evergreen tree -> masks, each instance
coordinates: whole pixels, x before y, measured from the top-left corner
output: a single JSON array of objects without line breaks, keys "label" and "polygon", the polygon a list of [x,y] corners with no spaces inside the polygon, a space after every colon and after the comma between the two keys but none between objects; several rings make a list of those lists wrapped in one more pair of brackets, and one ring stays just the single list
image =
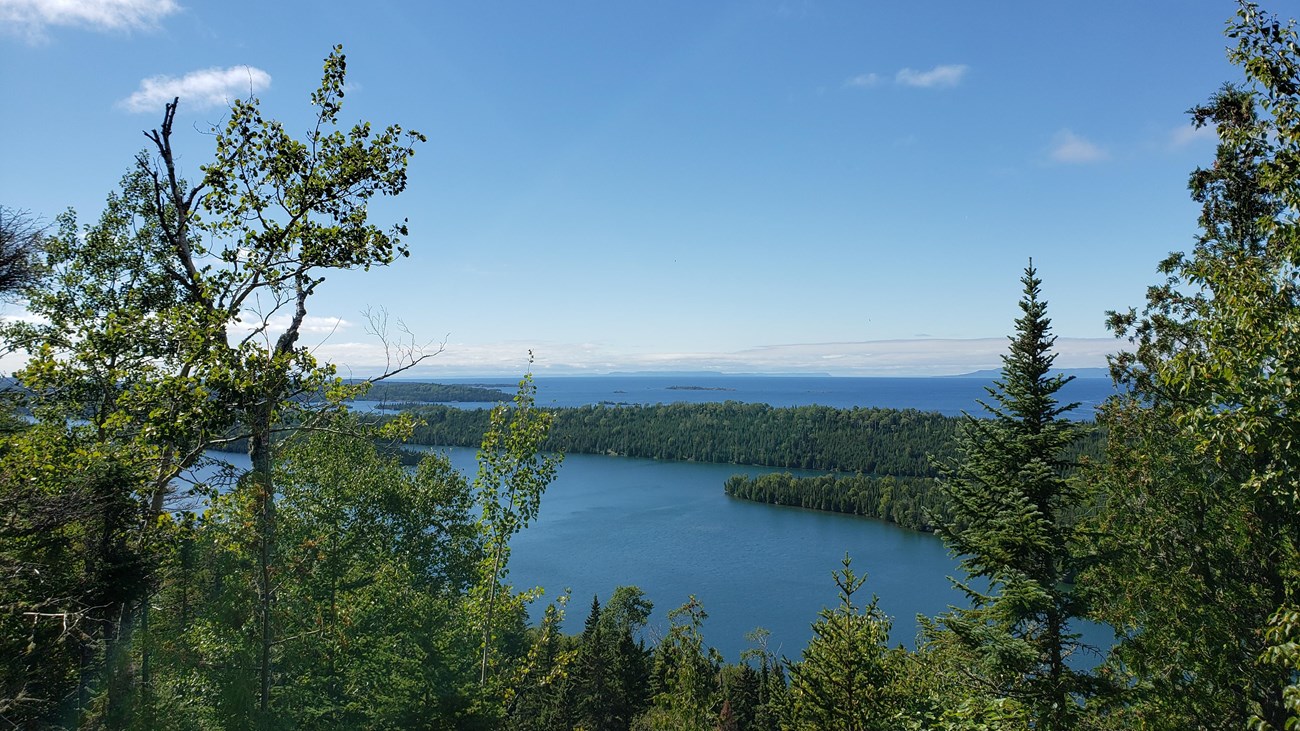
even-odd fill
[{"label": "evergreen tree", "polygon": [[754,729],[760,689],[759,673],[749,663],[743,662],[724,666],[719,673],[719,684],[724,701],[719,720],[719,726],[725,728],[729,724],[736,729]]},{"label": "evergreen tree", "polygon": [[768,648],[769,631],[760,627],[747,634],[745,638],[755,643],[755,647],[746,650],[741,657],[746,661],[758,659],[758,684],[756,704],[752,726],[753,731],[775,731],[780,728],[783,715],[786,709],[788,694],[786,677],[782,665]]},{"label": "evergreen tree", "polygon": [[1060,405],[1055,395],[1071,378],[1049,374],[1055,358],[1046,302],[1040,299],[1040,283],[1031,260],[1022,278],[1024,291],[1001,378],[988,390],[993,404],[981,401],[991,419],[968,417],[959,442],[962,459],[948,469],[942,485],[950,503],[951,519],[938,521],[940,531],[969,579],[958,584],[973,603],[970,609],[957,609],[940,618],[943,631],[952,634],[952,645],[968,653],[978,682],[994,696],[1018,699],[1031,709],[1038,729],[1068,729],[1080,695],[1091,687],[1086,677],[1067,666],[1066,659],[1080,649],[1077,635],[1071,632],[1070,622],[1081,615],[1080,597],[1066,582],[1078,565],[1064,516],[1077,504],[1078,494],[1064,474],[1068,466],[1062,455],[1076,438],[1076,425],[1059,417],[1077,404]]},{"label": "evergreen tree", "polygon": [[895,705],[891,696],[891,676],[888,640],[890,621],[877,607],[876,596],[862,608],[855,603],[854,596],[865,582],[866,576],[853,573],[850,559],[846,554],[842,569],[833,575],[840,595],[839,605],[834,609],[823,609],[813,627],[814,636],[805,649],[800,662],[790,664],[790,695],[797,729],[841,729],[845,731],[880,731],[896,728]]},{"label": "evergreen tree", "polygon": [[721,658],[715,649],[706,647],[700,628],[708,615],[693,594],[685,604],[667,614],[671,623],[668,633],[655,649],[652,680],[655,692],[653,705],[638,721],[634,729],[673,729],[705,731],[714,727],[717,715],[716,675]]},{"label": "evergreen tree", "polygon": [[598,597],[593,596],[592,606],[581,637],[572,678],[572,687],[577,696],[578,725],[590,731],[608,731],[614,727],[613,715],[615,682],[611,675],[610,647],[601,627],[601,610]]},{"label": "evergreen tree", "polygon": [[566,731],[574,726],[573,694],[570,690],[570,670],[576,651],[573,638],[562,634],[560,630],[569,596],[567,591],[546,607],[541,624],[531,631],[533,639],[531,648],[518,669],[518,674],[508,693],[509,715],[507,727],[519,731]]},{"label": "evergreen tree", "polygon": [[601,612],[600,621],[604,635],[611,644],[610,655],[612,682],[611,712],[613,728],[625,731],[649,705],[652,657],[644,642],[635,638],[648,621],[653,605],[637,586],[621,586],[616,588]]}]

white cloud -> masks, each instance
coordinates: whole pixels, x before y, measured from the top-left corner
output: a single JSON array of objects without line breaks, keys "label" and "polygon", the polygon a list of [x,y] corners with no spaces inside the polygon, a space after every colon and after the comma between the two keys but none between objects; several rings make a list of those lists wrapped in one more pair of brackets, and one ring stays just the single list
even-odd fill
[{"label": "white cloud", "polygon": [[1189,124],[1173,129],[1170,134],[1170,143],[1172,147],[1178,148],[1185,147],[1204,140],[1217,140],[1217,129],[1212,125],[1206,125],[1199,128]]},{"label": "white cloud", "polygon": [[[642,371],[685,371],[706,370],[733,373],[828,373],[845,376],[897,376],[950,375],[1001,367],[1001,357],[1006,351],[1006,337],[975,339],[933,339],[768,345],[732,352],[655,352],[629,353],[590,343],[510,342],[473,344],[449,342],[437,357],[418,367],[410,376],[491,375],[523,372],[530,349],[535,355],[534,372],[560,374]],[[377,374],[384,365],[384,351],[378,342],[327,342],[314,351],[318,358],[339,364],[341,373],[360,376]],[[1110,338],[1061,338],[1056,341],[1057,368],[1105,367],[1107,354],[1116,352],[1119,342]]]},{"label": "white cloud", "polygon": [[235,66],[224,69],[212,68],[191,72],[179,78],[160,75],[141,80],[139,89],[130,96],[120,102],[121,106],[131,112],[156,112],[175,97],[180,97],[190,108],[201,109],[227,105],[232,98],[241,98],[268,88],[271,83],[271,76],[263,70],[248,66]]},{"label": "white cloud", "polygon": [[179,10],[180,6],[173,0],[0,0],[0,27],[13,34],[24,36],[35,42],[46,38],[46,29],[52,26],[72,26],[87,27],[97,30],[124,30],[155,28],[160,19]]},{"label": "white cloud", "polygon": [[1050,157],[1054,162],[1070,164],[1083,164],[1101,161],[1108,158],[1108,153],[1101,147],[1065,128],[1057,133],[1053,140]]},{"label": "white cloud", "polygon": [[[265,321],[254,312],[245,311],[240,321],[230,323],[228,334],[229,340],[233,343],[251,337],[251,343],[270,349],[291,322],[290,316],[286,314],[273,314]],[[314,353],[320,348],[331,345],[335,338],[346,336],[348,331],[354,327],[353,323],[338,317],[310,316],[305,317],[299,328],[300,338],[297,344],[310,350]]]},{"label": "white cloud", "polygon": [[967,72],[969,67],[963,64],[952,64],[950,65],[939,65],[927,71],[920,71],[909,68],[905,68],[897,72],[895,79],[896,83],[903,85],[922,88],[931,88],[952,87],[959,84]]},{"label": "white cloud", "polygon": [[[907,376],[952,375],[999,368],[1007,347],[1006,337],[966,339],[912,339],[764,345],[737,351],[630,352],[604,344],[545,341],[458,342],[430,343],[425,352],[442,351],[405,374],[411,377],[520,375],[528,367],[528,352],[534,353],[533,372],[541,374],[595,374],[646,371],[714,371],[726,373],[781,373],[830,374],[838,376]],[[356,326],[336,318],[308,318],[302,342],[319,360],[334,363],[344,377],[376,376],[385,369],[391,355],[377,338],[349,336],[345,331]],[[1057,368],[1105,367],[1107,355],[1116,352],[1124,343],[1112,338],[1059,338],[1054,347]],[[0,375],[23,366],[25,353],[0,358]],[[340,323],[337,332],[331,332],[336,322]],[[273,318],[272,329],[281,320]]]},{"label": "white cloud", "polygon": [[874,73],[865,73],[849,78],[844,82],[844,86],[849,87],[865,88],[874,86],[878,84],[880,80],[879,74]]}]

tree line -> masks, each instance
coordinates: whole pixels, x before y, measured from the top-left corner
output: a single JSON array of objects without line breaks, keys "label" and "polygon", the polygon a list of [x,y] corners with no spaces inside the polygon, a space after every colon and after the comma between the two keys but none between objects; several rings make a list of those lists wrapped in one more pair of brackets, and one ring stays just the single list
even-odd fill
[{"label": "tree line", "polygon": [[[716,403],[680,403],[649,405],[597,405],[554,409],[555,425],[543,448],[568,453],[601,454],[646,458],[753,465],[786,468],[913,476],[935,476],[932,458],[951,458],[958,419],[934,413],[878,408],[840,409],[822,406],[774,407],[768,405],[728,401]],[[433,405],[410,412],[424,423],[414,429],[413,443],[442,446],[474,446],[485,422],[485,412]]]},{"label": "tree line", "polygon": [[509,400],[510,395],[498,389],[471,385],[397,381],[383,381],[376,383],[365,383],[367,390],[359,397],[367,401],[390,402],[401,404],[466,402],[473,403],[495,403]]},{"label": "tree line", "polygon": [[[714,403],[681,403],[650,405],[598,405],[550,410],[554,417],[552,432],[542,446],[550,451],[755,465],[788,469],[822,470],[838,474],[801,477],[786,473],[758,476],[734,475],[722,486],[728,495],[741,499],[873,517],[918,530],[930,530],[930,514],[944,514],[946,500],[936,488],[940,465],[952,461],[965,419],[911,409],[861,408],[842,409],[823,406],[780,407],[730,401]],[[432,406],[407,410],[422,422],[414,428],[412,442],[437,446],[473,446],[485,423],[485,411]],[[1062,453],[1069,462],[1098,458],[1104,447],[1104,432],[1088,422]]]},{"label": "tree line", "polygon": [[927,531],[933,530],[933,518],[948,513],[946,500],[935,478],[924,477],[853,475],[828,475],[813,477],[797,477],[787,473],[771,473],[757,476],[734,475],[725,482],[724,489],[728,496],[764,503],[864,516],[888,521],[909,529]]}]

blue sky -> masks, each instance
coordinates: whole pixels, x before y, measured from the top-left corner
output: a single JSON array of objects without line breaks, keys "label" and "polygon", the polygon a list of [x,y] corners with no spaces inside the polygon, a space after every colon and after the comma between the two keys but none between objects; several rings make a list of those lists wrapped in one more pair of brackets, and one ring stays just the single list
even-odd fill
[{"label": "blue sky", "polygon": [[447,343],[420,376],[519,373],[532,349],[537,373],[718,369],[730,372],[823,372],[848,375],[951,373],[994,366],[1017,311],[1020,272],[1031,255],[1040,271],[1065,366],[1099,365],[1117,345],[1103,328],[1104,311],[1138,305],[1160,258],[1192,244],[1197,211],[1185,192],[1188,172],[1213,158],[1214,137],[1189,129],[1184,111],[1242,73],[1227,62],[1222,30],[1237,6],[1228,2],[797,2],[790,0],[615,2],[200,2],[196,0],[0,0],[1,204],[51,218],[70,206],[90,221],[161,117],[163,99],[179,93],[182,164],[193,178],[211,153],[211,139],[197,131],[221,120],[224,100],[255,92],[267,113],[305,131],[322,58],[339,42],[348,54],[349,89],[342,117],[415,128],[430,137],[413,159],[408,192],[371,209],[378,221],[410,218],[412,257],[384,270],[332,276],[312,303],[310,344],[356,374],[375,367],[380,349],[364,332],[362,309],[381,306],[423,339]]}]

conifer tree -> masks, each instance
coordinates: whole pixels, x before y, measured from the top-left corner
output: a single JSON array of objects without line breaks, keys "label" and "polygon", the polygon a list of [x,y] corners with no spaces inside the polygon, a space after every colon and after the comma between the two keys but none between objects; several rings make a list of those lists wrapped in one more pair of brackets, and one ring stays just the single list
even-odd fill
[{"label": "conifer tree", "polygon": [[855,603],[854,596],[865,582],[866,576],[856,574],[851,568],[851,559],[846,554],[842,569],[833,575],[840,595],[840,604],[834,609],[823,609],[813,627],[814,636],[804,651],[801,662],[790,664],[790,694],[797,729],[842,729],[846,731],[873,731],[897,728],[894,703],[891,694],[888,636],[891,622],[878,608],[876,596],[862,608]]},{"label": "conifer tree", "polygon": [[601,608],[598,597],[593,596],[592,606],[581,635],[574,668],[572,688],[577,695],[578,726],[593,731],[610,731],[614,726],[613,712],[615,704],[613,679],[611,675],[611,664],[609,640],[601,629]]},{"label": "conifer tree", "polygon": [[668,633],[655,649],[652,681],[655,692],[652,706],[633,726],[638,729],[706,730],[714,727],[718,711],[715,678],[722,659],[716,650],[705,645],[701,627],[708,614],[693,594],[686,603],[668,613],[670,624]]},{"label": "conifer tree", "polygon": [[1077,503],[1077,492],[1065,475],[1068,466],[1062,455],[1077,437],[1076,425],[1060,417],[1078,404],[1059,404],[1056,393],[1071,379],[1050,373],[1055,357],[1045,301],[1040,298],[1040,282],[1031,260],[1022,278],[1024,290],[1008,353],[1003,356],[1003,374],[988,391],[992,402],[980,402],[991,418],[968,417],[960,442],[961,461],[947,469],[942,487],[951,504],[951,519],[938,521],[938,529],[954,554],[960,555],[967,582],[957,582],[973,604],[969,609],[956,609],[940,618],[940,631],[949,634],[941,644],[968,653],[976,683],[992,696],[1018,700],[1032,711],[1037,729],[1067,729],[1079,695],[1089,688],[1088,678],[1066,666],[1066,659],[1081,648],[1069,622],[1082,614],[1079,597],[1066,582],[1075,570],[1069,527],[1064,518]]},{"label": "conifer tree", "polygon": [[601,611],[600,623],[605,639],[609,644],[612,696],[610,712],[613,728],[621,731],[630,728],[635,718],[649,706],[650,678],[652,657],[644,642],[635,638],[648,621],[653,605],[637,586],[621,586],[616,589]]}]

